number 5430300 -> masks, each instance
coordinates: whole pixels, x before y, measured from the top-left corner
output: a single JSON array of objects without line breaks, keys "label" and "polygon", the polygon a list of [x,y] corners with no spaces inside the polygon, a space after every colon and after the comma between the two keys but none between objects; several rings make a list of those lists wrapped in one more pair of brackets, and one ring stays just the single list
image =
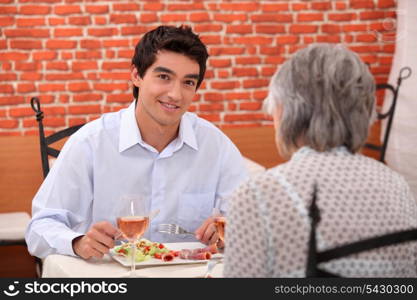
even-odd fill
[{"label": "number 5430300", "polygon": [[414,291],[414,286],[412,285],[393,285],[389,284],[385,285],[385,284],[372,285],[368,284],[366,287],[366,293],[369,294],[412,294]]}]

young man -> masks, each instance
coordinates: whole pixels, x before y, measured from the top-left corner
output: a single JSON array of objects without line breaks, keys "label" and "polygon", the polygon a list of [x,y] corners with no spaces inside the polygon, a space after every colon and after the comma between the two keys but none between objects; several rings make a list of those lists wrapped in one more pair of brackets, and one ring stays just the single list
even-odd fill
[{"label": "young man", "polygon": [[[200,240],[205,243],[214,243],[217,239],[211,214],[219,199],[227,197],[246,177],[246,172],[241,154],[230,140],[212,124],[187,111],[204,77],[208,55],[206,47],[188,27],[161,26],[144,35],[136,47],[132,63],[131,75],[135,100],[129,107],[118,112],[105,114],[99,119],[85,125],[68,140],[53,167],[33,200],[33,217],[26,234],[26,239],[30,253],[41,258],[54,253],[79,256],[84,258],[101,257],[113,246],[118,234],[115,222],[121,206],[121,197],[125,195],[139,195],[146,201],[151,211],[159,209],[160,213],[152,220],[145,237],[153,241],[172,242]],[[195,237],[187,235],[168,235],[156,231],[159,223],[176,223],[195,233]]]}]

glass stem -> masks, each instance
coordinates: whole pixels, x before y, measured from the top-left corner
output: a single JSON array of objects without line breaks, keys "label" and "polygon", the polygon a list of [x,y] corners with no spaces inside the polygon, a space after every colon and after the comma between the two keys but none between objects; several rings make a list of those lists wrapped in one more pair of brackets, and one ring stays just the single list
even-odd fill
[{"label": "glass stem", "polygon": [[136,247],[135,242],[132,242],[131,247],[132,254],[131,263],[131,277],[134,277],[135,267],[136,250]]}]

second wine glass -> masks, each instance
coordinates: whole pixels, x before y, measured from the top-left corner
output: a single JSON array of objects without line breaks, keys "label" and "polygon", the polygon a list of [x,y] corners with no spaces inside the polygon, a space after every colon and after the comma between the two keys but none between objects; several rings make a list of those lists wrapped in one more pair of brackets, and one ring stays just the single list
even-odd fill
[{"label": "second wine glass", "polygon": [[226,204],[225,200],[220,197],[216,200],[216,205],[214,209],[213,208],[213,213],[212,215],[214,219],[214,223],[216,228],[216,230],[223,245],[224,247],[225,241],[225,234],[226,218],[224,212],[226,209]]}]

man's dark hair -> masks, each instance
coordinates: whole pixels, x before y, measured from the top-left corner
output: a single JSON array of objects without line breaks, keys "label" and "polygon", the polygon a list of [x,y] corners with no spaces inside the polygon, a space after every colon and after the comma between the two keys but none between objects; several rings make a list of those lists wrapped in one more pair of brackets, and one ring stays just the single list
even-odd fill
[{"label": "man's dark hair", "polygon": [[[136,68],[140,77],[143,78],[148,68],[155,62],[158,51],[162,50],[166,50],[182,54],[199,63],[199,77],[196,88],[198,88],[203,80],[206,69],[206,62],[208,57],[208,53],[205,45],[201,41],[197,35],[193,33],[190,27],[182,25],[178,27],[170,26],[160,26],[146,33],[138,43],[135,48],[135,52],[131,62]],[[133,88],[133,94],[136,100],[137,99],[139,90],[135,85]]]}]

